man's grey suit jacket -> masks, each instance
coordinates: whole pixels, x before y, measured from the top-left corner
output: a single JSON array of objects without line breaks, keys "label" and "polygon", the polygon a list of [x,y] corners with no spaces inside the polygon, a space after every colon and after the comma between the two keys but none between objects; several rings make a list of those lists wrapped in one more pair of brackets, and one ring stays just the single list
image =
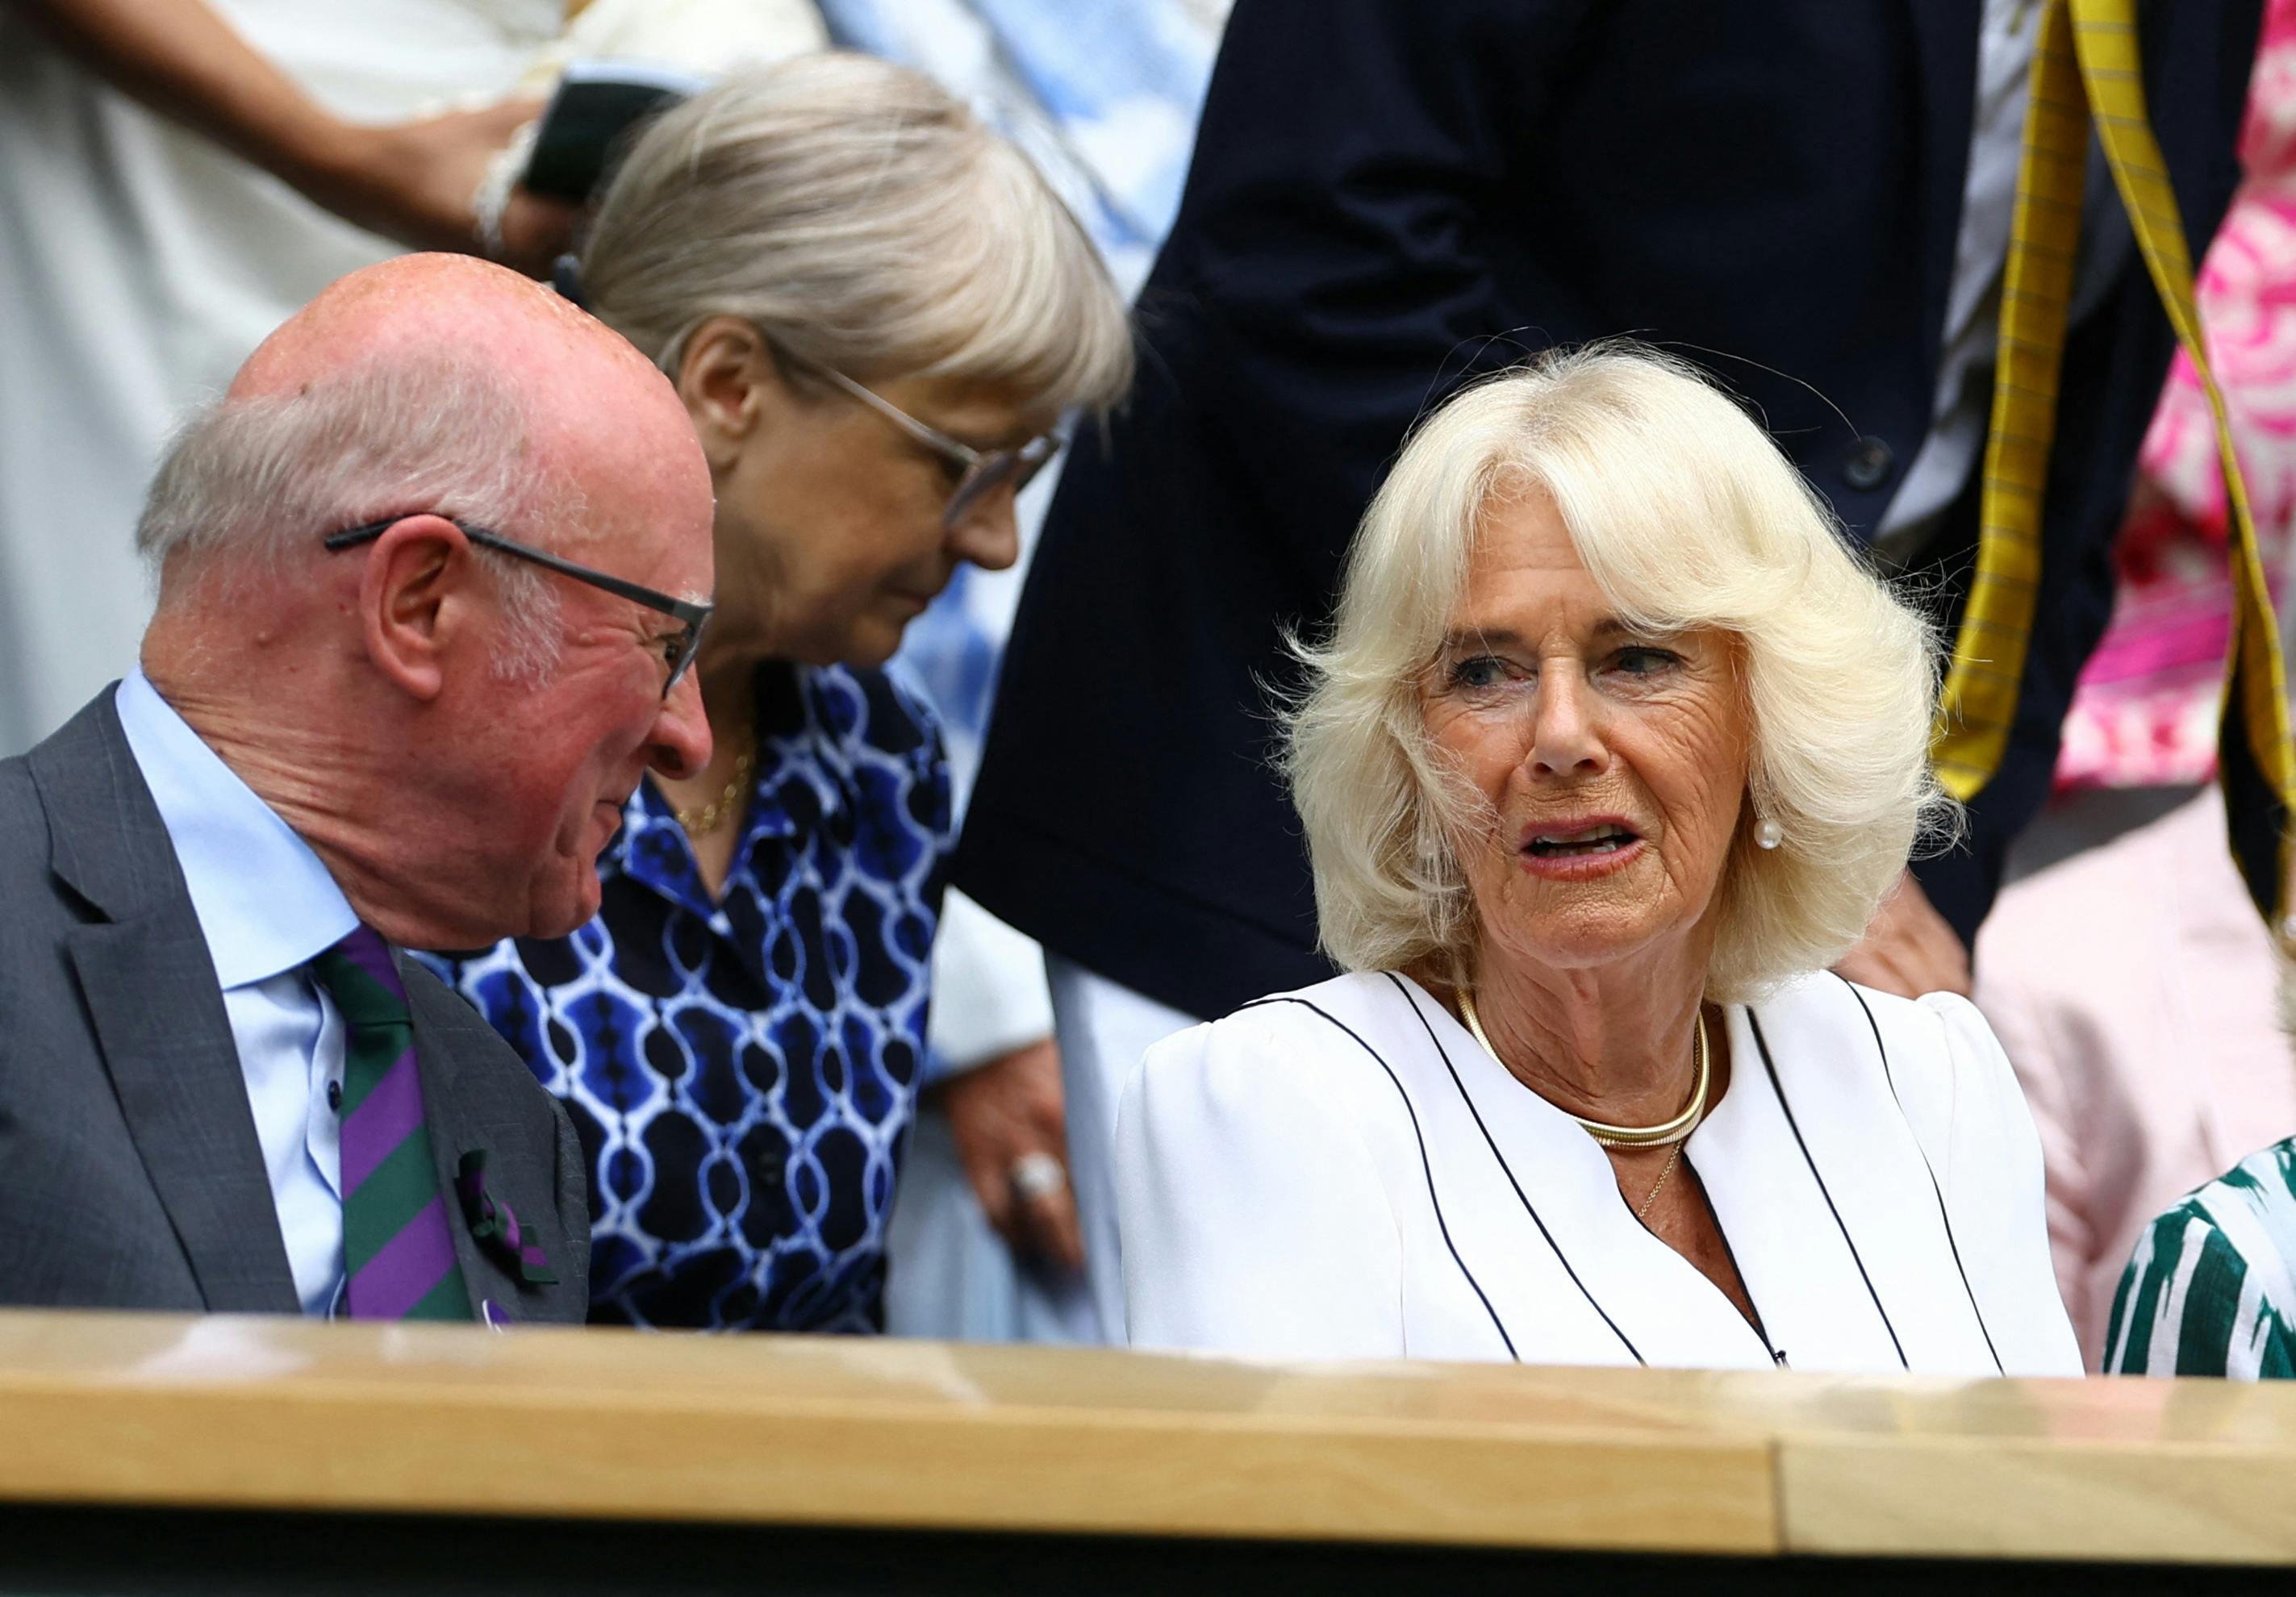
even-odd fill
[{"label": "man's grey suit jacket", "polygon": [[[108,690],[29,754],[0,763],[0,1305],[297,1314],[299,1306],[219,984],[168,832],[133,757]],[[454,1241],[475,1318],[578,1322],[586,1316],[589,1236],[583,1157],[567,1116],[474,1011],[419,966],[402,960],[430,1136]],[[484,1149],[486,1188],[545,1251],[557,1284],[523,1284],[493,1245],[475,1242],[453,1183],[463,1153]]]}]

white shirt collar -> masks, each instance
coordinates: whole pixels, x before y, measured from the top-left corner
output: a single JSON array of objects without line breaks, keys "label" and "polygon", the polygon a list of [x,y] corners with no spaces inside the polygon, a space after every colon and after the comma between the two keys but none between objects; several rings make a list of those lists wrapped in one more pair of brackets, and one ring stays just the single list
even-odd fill
[{"label": "white shirt collar", "polygon": [[114,700],[127,741],[168,831],[222,988],[228,991],[299,967],[357,928],[357,915],[316,853],[230,769],[168,703],[137,667],[121,684]]}]

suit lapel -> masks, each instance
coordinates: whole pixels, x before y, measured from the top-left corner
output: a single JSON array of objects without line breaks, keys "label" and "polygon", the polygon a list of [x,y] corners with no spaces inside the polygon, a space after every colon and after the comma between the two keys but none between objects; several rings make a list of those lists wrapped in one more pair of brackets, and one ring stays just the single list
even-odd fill
[{"label": "suit lapel", "polygon": [[462,1077],[460,1034],[480,1023],[459,999],[401,954],[395,953],[407,992],[427,1125],[457,1258],[469,1297],[472,1318],[485,1324],[522,1318],[521,1299],[534,1290],[524,1287],[495,1251],[480,1246],[472,1234],[472,1217],[455,1186],[465,1155],[488,1151],[498,1163],[488,1170],[488,1189],[497,1201],[510,1200],[520,1223],[547,1252],[554,1265],[562,1268],[562,1241],[545,1231],[535,1231],[555,1214],[515,1199],[503,1188],[508,1173],[499,1163],[511,1151],[490,1143],[491,1132],[473,1115],[472,1095]]},{"label": "suit lapel", "polygon": [[1925,370],[1935,373],[1941,358],[1941,341],[1956,255],[1975,111],[1975,91],[1983,0],[1902,0],[1915,45],[1921,102],[1919,197],[1923,254],[1921,264],[1922,305],[1919,329]]},{"label": "suit lapel", "polygon": [[53,869],[108,919],[75,929],[66,944],[123,1117],[210,1311],[299,1313],[299,1307],[241,1067],[216,974],[166,831],[134,762],[108,694],[34,754],[29,766],[51,827]]},{"label": "suit lapel", "polygon": [[448,1224],[473,1320],[488,1322],[488,1302],[515,1301],[515,1290],[505,1274],[483,1252],[471,1234],[471,1222],[455,1185],[464,1154],[484,1147],[483,1140],[461,1112],[462,1103],[452,1085],[456,1073],[452,1046],[435,1013],[418,994],[404,954],[392,951],[407,989],[425,1121]]}]

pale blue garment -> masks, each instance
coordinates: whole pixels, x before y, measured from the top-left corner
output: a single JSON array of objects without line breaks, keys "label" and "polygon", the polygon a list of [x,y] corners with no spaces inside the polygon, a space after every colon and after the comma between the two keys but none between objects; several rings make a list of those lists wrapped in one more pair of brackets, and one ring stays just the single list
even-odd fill
[{"label": "pale blue garment", "polygon": [[[1143,282],[1177,207],[1218,37],[1221,0],[820,0],[835,41],[929,72],[1027,152],[1092,236],[1128,298]],[[887,1326],[897,1333],[984,1339],[1099,1340],[1091,1303],[1081,1282],[1056,1282],[1019,1271],[974,1201],[944,1119],[928,1113],[919,1118],[894,1220]],[[1023,558],[1003,574],[961,567],[947,590],[909,629],[899,658],[923,683],[940,709],[960,812],[977,769],[1002,652],[1037,530],[1051,497],[1056,469],[1024,495],[1019,508]]]},{"label": "pale blue garment", "polygon": [[1128,295],[1141,283],[1177,207],[1218,36],[1192,6],[1177,0],[821,0],[821,10],[837,43],[926,70],[1027,152],[1091,233]]},{"label": "pale blue garment", "polygon": [[357,915],[322,862],[299,835],[237,776],[162,698],[137,668],[120,684],[115,702],[127,741],[169,836],[218,979],[299,1298],[307,1314],[324,1314],[334,1302],[343,1274],[339,1117],[332,1103],[343,1077],[343,1028],[337,1011],[303,967],[358,928]]},{"label": "pale blue garment", "polygon": [[[1091,234],[1128,298],[1139,288],[1177,209],[1218,37],[1195,6],[1175,0],[821,0],[821,9],[835,42],[927,71],[1027,152]],[[961,568],[947,591],[909,629],[899,658],[926,684],[942,714],[960,813],[977,766],[1001,654],[1036,532],[1050,498],[1055,470],[1034,487],[1021,506],[1023,560],[1007,573]]]}]

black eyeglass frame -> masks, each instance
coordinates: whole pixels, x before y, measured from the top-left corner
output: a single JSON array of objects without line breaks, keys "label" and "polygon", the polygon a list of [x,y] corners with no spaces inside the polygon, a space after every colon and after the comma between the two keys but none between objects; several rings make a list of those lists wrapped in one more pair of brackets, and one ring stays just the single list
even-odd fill
[{"label": "black eyeglass frame", "polygon": [[[683,622],[686,628],[662,691],[666,700],[697,656],[705,626],[715,609],[712,603],[680,599],[634,582],[607,574],[510,538],[490,529],[450,517],[441,517],[460,529],[471,543],[542,567]],[[334,553],[378,538],[391,527],[415,515],[437,512],[408,512],[333,533],[324,539],[324,548]]]}]

